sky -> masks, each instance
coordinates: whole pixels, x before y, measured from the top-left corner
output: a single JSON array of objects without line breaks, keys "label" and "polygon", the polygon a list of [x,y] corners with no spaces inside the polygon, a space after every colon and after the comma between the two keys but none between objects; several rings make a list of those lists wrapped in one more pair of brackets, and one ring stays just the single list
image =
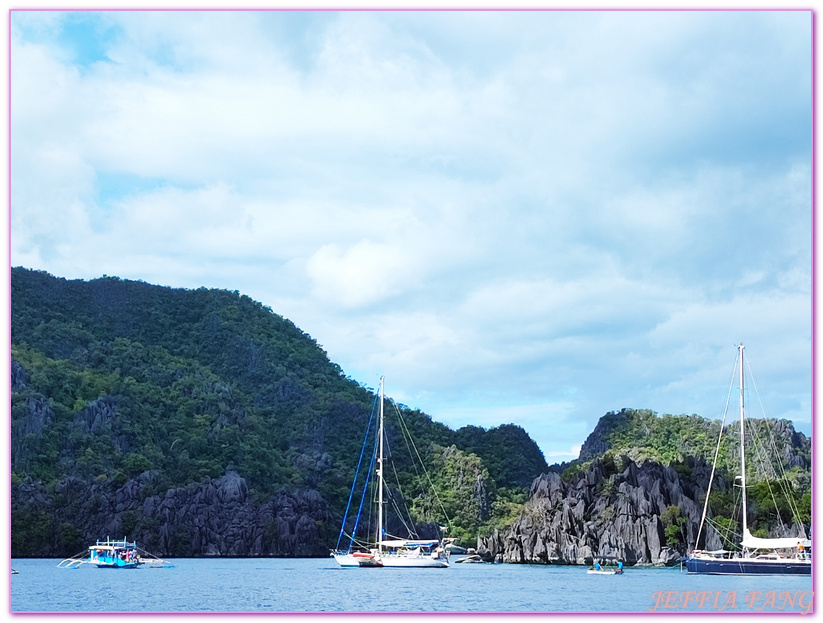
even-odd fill
[{"label": "sky", "polygon": [[812,311],[812,11],[50,11],[10,11],[10,263],[75,280],[111,275],[174,287],[237,289],[292,321],[319,343],[346,374],[370,388],[385,374],[387,395],[450,426],[519,424],[536,440],[549,463],[573,459],[601,416],[624,407],[716,418],[723,414],[738,343],[744,342],[765,416],[790,419],[807,435],[811,430]]}]

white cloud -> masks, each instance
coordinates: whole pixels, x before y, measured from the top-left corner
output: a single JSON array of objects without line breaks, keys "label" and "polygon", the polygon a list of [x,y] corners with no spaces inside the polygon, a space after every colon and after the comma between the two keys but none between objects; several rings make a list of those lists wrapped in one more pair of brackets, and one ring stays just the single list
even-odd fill
[{"label": "white cloud", "polygon": [[400,250],[387,244],[363,240],[344,250],[334,244],[322,246],[307,262],[307,272],[314,285],[314,295],[321,300],[328,300],[346,307],[356,307],[369,304],[397,294],[408,288],[414,271],[406,262]]},{"label": "white cloud", "polygon": [[583,444],[577,444],[566,450],[559,450],[546,453],[546,458],[548,463],[567,461],[578,458]]},{"label": "white cloud", "polygon": [[803,12],[353,12],[331,13],[121,11],[100,13],[99,62],[77,62],[81,43],[60,36],[64,17],[49,11],[14,11],[11,20],[11,224],[12,262],[70,277],[92,278],[104,273],[175,286],[237,288],[285,315],[318,340],[347,373],[368,383],[384,372],[403,401],[455,426],[463,415],[489,427],[517,417],[547,453],[562,453],[583,440],[603,413],[623,406],[709,414],[726,379],[727,347],[742,340],[764,364],[762,383],[779,387],[769,402],[775,414],[808,419],[811,277],[810,16]]}]

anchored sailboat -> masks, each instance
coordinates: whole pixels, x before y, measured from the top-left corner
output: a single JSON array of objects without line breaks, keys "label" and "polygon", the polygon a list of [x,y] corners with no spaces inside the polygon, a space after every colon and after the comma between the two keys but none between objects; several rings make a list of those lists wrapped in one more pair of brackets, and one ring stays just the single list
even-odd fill
[{"label": "anchored sailboat", "polygon": [[[333,552],[334,559],[343,567],[424,567],[444,568],[449,566],[448,557],[443,541],[439,539],[428,540],[412,539],[388,538],[385,532],[384,501],[385,483],[384,476],[385,467],[384,444],[385,435],[384,394],[384,380],[381,376],[378,433],[376,440],[376,446],[361,497],[360,506],[349,540],[349,548],[339,549],[340,538],[338,541],[338,549]],[[368,487],[368,482],[376,458],[376,473],[378,478],[377,487],[377,527],[374,542],[357,546],[354,538]],[[348,512],[348,507],[339,536],[344,536]],[[356,488],[357,474],[355,474],[349,506]],[[369,437],[368,431],[362,447],[364,451]],[[361,463],[363,458],[363,451],[361,451]]]},{"label": "anchored sailboat", "polygon": [[[742,521],[743,533],[740,543],[741,551],[729,551],[724,549],[712,551],[694,550],[682,561],[689,573],[714,574],[778,574],[811,575],[811,541],[804,536],[775,538],[761,538],[753,536],[748,527],[747,512],[745,439],[744,350],[744,345],[740,343],[738,347],[740,370],[739,384],[740,388],[740,446],[742,506]],[[708,499],[716,467],[718,453],[716,452],[715,459],[696,541],[697,546],[707,517]]]}]

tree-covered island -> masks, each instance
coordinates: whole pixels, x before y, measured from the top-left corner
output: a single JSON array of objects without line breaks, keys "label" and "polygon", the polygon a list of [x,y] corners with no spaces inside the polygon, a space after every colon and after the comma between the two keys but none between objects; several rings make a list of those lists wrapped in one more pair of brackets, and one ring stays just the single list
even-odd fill
[{"label": "tree-covered island", "polygon": [[[282,316],[236,291],[174,289],[111,277],[85,281],[61,279],[39,271],[11,269],[11,556],[69,556],[99,538],[127,536],[161,556],[326,556],[335,544],[375,393],[344,373],[312,338]],[[649,411],[625,410],[605,415],[573,463],[549,467],[536,444],[521,427],[510,424],[486,430],[472,425],[454,431],[419,410],[393,404],[414,437],[440,500],[435,504],[425,479],[401,458],[397,464],[397,478],[415,523],[444,525],[435,512],[442,501],[450,535],[465,547],[477,547],[490,558],[515,562],[583,562],[611,547],[631,563],[668,564],[684,551],[694,531],[693,505],[701,505],[707,459],[712,457],[719,422],[694,416],[659,416]],[[810,442],[787,422],[762,421],[763,431],[779,445],[785,493],[774,512],[765,502],[774,496],[768,480],[753,491],[755,529],[765,534],[792,522],[790,509],[798,509],[804,523],[810,515]],[[721,457],[720,500],[712,507],[718,521],[733,524],[733,446],[727,446]],[[650,503],[631,501],[639,487]],[[400,435],[390,424],[388,437]],[[551,522],[562,527],[549,534]]]}]

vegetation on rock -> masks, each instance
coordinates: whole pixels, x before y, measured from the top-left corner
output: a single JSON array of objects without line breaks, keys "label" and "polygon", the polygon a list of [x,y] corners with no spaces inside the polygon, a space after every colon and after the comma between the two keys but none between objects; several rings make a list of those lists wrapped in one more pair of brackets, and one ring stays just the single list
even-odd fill
[{"label": "vegetation on rock", "polygon": [[[11,272],[11,484],[12,556],[72,555],[90,540],[122,532],[158,549],[161,555],[324,555],[335,542],[367,424],[375,404],[375,392],[345,375],[314,339],[271,310],[236,291],[174,289],[110,277],[88,281],[67,280],[16,267]],[[388,400],[389,410],[398,409],[426,465],[428,477],[415,471],[409,459],[396,459],[398,486],[408,501],[414,523],[443,525],[438,510],[450,517],[449,534],[470,547],[479,539],[495,551],[504,552],[503,536],[512,526],[527,533],[554,514],[578,539],[570,542],[554,530],[543,551],[521,543],[508,560],[584,559],[597,551],[626,551],[639,560],[672,559],[690,544],[706,478],[706,463],[713,460],[720,422],[695,415],[659,415],[649,410],[624,409],[603,415],[575,461],[549,467],[536,444],[521,427],[511,424],[488,429],[470,425],[454,431],[423,413]],[[810,441],[785,421],[755,420],[749,494],[751,532],[761,536],[795,520],[810,524]],[[735,530],[738,423],[728,424],[721,446],[710,511],[717,526]],[[622,542],[620,504],[635,516],[636,534],[648,534],[654,545]],[[584,523],[609,532],[615,542],[586,540]],[[666,478],[666,495],[643,493],[655,478]],[[391,446],[399,447],[400,429],[388,420],[387,437]],[[656,511],[647,510],[642,496],[656,496]],[[644,479],[638,484],[633,474],[648,461]],[[760,459],[777,454],[777,465]]]},{"label": "vegetation on rock", "polygon": [[[87,281],[60,279],[43,272],[14,267],[11,272],[11,441],[12,501],[13,555],[26,555],[24,544],[36,542],[53,554],[78,541],[97,538],[90,527],[48,515],[38,497],[17,496],[23,483],[42,486],[41,496],[50,496],[68,478],[118,491],[143,473],[154,474],[144,497],[218,480],[230,472],[239,474],[248,488],[249,501],[261,508],[281,492],[317,491],[329,507],[328,523],[337,523],[344,509],[363,434],[375,397],[374,392],[346,376],[314,339],[271,310],[236,291],[174,289],[111,277]],[[522,497],[530,482],[548,468],[541,452],[524,431],[513,424],[487,430],[475,427],[454,431],[420,411],[399,407],[416,443],[439,476],[435,484],[453,507],[453,533],[468,543],[487,522],[501,521],[495,510]],[[137,507],[128,516],[113,510],[123,525],[141,528],[147,541],[180,526],[151,525]],[[412,499],[424,495],[409,466],[400,465]],[[483,486],[450,487],[471,472]],[[321,536],[327,549],[336,530],[329,529]],[[390,438],[398,433],[389,426]]]}]

